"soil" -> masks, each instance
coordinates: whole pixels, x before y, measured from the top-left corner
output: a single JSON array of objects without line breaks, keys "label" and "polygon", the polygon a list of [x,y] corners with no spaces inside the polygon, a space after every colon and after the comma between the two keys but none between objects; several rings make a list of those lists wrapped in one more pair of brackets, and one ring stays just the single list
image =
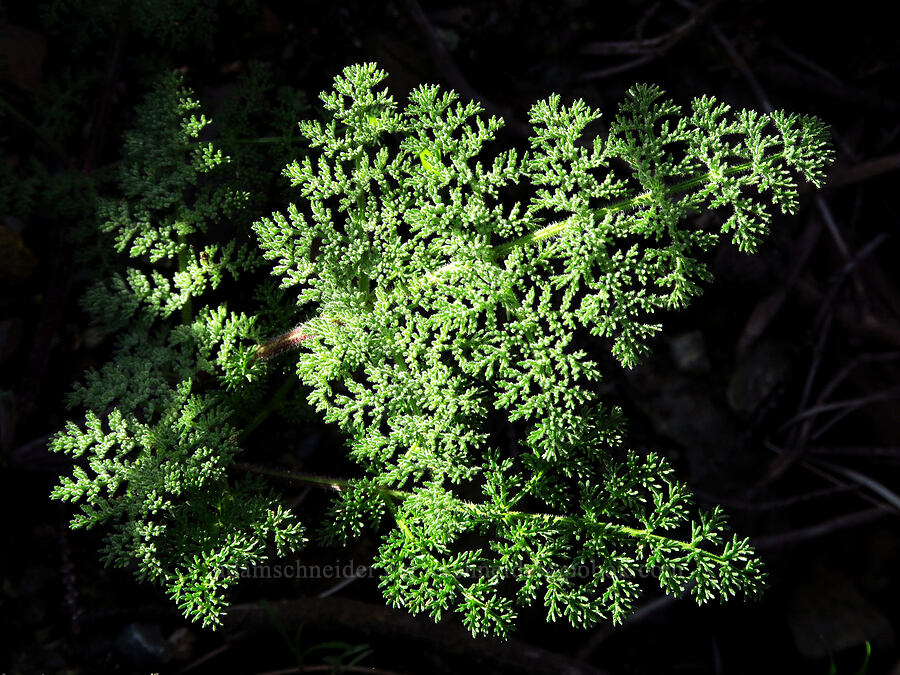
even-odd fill
[{"label": "soil", "polygon": [[[647,362],[627,372],[600,352],[606,395],[626,409],[631,445],[668,455],[704,506],[724,505],[734,530],[750,537],[767,563],[770,585],[760,600],[701,606],[648,593],[636,614],[622,625],[578,630],[527,612],[512,642],[469,638],[450,618],[437,623],[385,607],[374,576],[366,575],[336,590],[336,578],[248,580],[230,597],[236,606],[223,627],[213,633],[186,621],[159,588],[138,584],[129,571],[104,568],[97,555],[101,534],[69,531],[67,509],[47,497],[69,462],[46,451],[47,438],[68,419],[64,396],[87,368],[103,363],[105,343],[94,339],[78,303],[83,277],[65,233],[89,212],[83,204],[22,220],[11,207],[0,227],[0,497],[7,545],[0,557],[0,671],[11,673],[195,673],[232,672],[515,673],[900,673],[896,633],[900,626],[900,480],[900,274],[896,268],[900,145],[900,43],[882,3],[858,2],[832,10],[815,2],[644,0],[538,2],[518,0],[464,4],[402,0],[387,2],[245,3],[196,0],[196,8],[218,7],[206,25],[209,36],[192,35],[174,47],[137,28],[122,3],[101,3],[106,19],[89,26],[90,2],[6,3],[0,9],[0,99],[3,118],[0,157],[22,177],[40,170],[99,176],[115,163],[148,67],[180,67],[202,102],[211,98],[253,59],[271,64],[276,81],[316,95],[348,64],[373,60],[390,73],[389,85],[399,95],[421,82],[438,82],[504,116],[515,141],[534,101],[556,91],[565,101],[581,97],[610,117],[633,82],[655,82],[680,104],[709,93],[737,108],[773,108],[820,116],[832,129],[837,157],[824,190],[803,192],[798,213],[778,217],[759,255],[750,258],[724,245],[709,257],[716,280],[689,309],[664,318],[665,331]],[[303,560],[339,567],[369,564],[377,541],[366,538],[350,551],[311,550]],[[339,442],[331,429],[310,426],[310,454]],[[36,127],[37,110],[58,104],[65,113],[51,126]]]}]

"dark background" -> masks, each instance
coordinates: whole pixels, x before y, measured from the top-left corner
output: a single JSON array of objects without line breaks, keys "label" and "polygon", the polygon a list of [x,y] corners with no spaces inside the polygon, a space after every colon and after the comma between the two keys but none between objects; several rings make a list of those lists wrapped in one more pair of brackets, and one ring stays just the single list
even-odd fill
[{"label": "dark background", "polygon": [[[704,505],[725,505],[736,531],[751,537],[768,565],[770,586],[761,602],[703,606],[647,595],[638,613],[623,626],[577,631],[527,613],[512,643],[470,639],[449,621],[436,624],[383,608],[375,579],[360,579],[324,599],[315,599],[337,581],[247,581],[231,597],[238,607],[215,634],[187,623],[158,589],[138,585],[127,571],[103,569],[97,558],[99,535],[69,532],[67,511],[47,498],[67,462],[46,452],[47,437],[68,419],[62,398],[87,367],[104,361],[76,302],[83,288],[65,233],[90,214],[89,203],[35,210],[27,219],[8,213],[0,228],[0,506],[6,542],[0,569],[0,672],[296,672],[300,653],[304,672],[329,672],[328,658],[365,655],[352,672],[417,673],[421,672],[748,673],[858,673],[870,644],[869,673],[900,673],[897,645],[900,547],[898,526],[900,292],[896,265],[900,152],[900,74],[896,25],[879,12],[884,3],[851,3],[832,11],[819,3],[758,0],[747,2],[487,2],[400,2],[222,3],[206,24],[209,34],[188,35],[175,45],[135,29],[120,3],[105,3],[105,22],[86,28],[84,3],[59,3],[61,20],[47,22],[40,3],[6,2],[0,10],[0,160],[24,176],[36,162],[50,173],[68,171],[86,181],[116,161],[148,68],[181,68],[205,109],[251,58],[271,64],[276,81],[306,91],[312,100],[346,64],[374,60],[391,74],[389,85],[398,97],[420,82],[440,82],[506,116],[514,144],[533,101],[557,91],[566,101],[581,97],[610,115],[634,81],[658,82],[679,104],[709,93],[737,107],[776,108],[818,115],[832,127],[837,159],[824,190],[804,192],[797,215],[777,217],[761,254],[751,258],[724,247],[712,257],[716,282],[686,311],[665,318],[665,332],[647,363],[627,373],[600,353],[608,396],[629,414],[631,445],[665,452]],[[375,541],[366,539],[351,551],[300,554],[323,564],[369,563]],[[54,104],[66,111],[57,127],[39,137],[31,120]],[[175,3],[181,9],[214,7],[215,3]]]}]

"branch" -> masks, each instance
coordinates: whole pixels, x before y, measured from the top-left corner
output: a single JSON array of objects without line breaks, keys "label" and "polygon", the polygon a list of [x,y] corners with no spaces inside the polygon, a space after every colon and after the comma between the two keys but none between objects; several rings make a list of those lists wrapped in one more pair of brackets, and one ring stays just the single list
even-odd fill
[{"label": "branch", "polygon": [[584,46],[578,51],[585,55],[640,55],[636,58],[620,64],[586,72],[581,75],[582,80],[595,80],[626,72],[658,58],[684,39],[700,25],[719,0],[713,0],[692,13],[686,21],[667,33],[651,38],[626,41],[615,41],[591,43]]},{"label": "branch", "polygon": [[487,113],[505,119],[509,127],[521,136],[526,137],[530,134],[530,127],[513,117],[508,110],[501,109],[476,90],[467,80],[446,49],[417,0],[403,0],[405,6],[413,21],[424,35],[427,48],[438,69],[444,77],[459,93],[468,98],[482,102]]}]

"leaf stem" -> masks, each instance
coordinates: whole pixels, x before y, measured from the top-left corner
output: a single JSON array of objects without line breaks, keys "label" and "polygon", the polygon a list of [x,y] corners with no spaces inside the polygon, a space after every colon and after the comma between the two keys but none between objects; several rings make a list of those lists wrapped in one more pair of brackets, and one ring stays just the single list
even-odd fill
[{"label": "leaf stem", "polygon": [[[511,250],[560,235],[572,225],[573,217],[551,224],[508,242],[495,246],[491,249],[490,258],[496,261],[506,256]],[[412,294],[436,283],[439,278],[453,272],[465,269],[466,264],[454,261],[428,273],[412,284],[407,292]],[[595,214],[599,216],[630,209],[654,201],[649,191],[633,197],[595,210]],[[712,172],[705,172],[676,184],[666,189],[664,195],[669,196],[683,192],[709,181],[716,175]],[[746,162],[723,170],[719,175],[724,177],[740,173],[752,168],[753,162]],[[268,352],[269,348],[284,336],[280,336],[265,343],[258,348],[259,353],[264,354]],[[769,161],[783,157],[783,153],[777,153],[765,159]],[[298,342],[288,347],[300,346]],[[294,330],[301,331],[303,325]]]},{"label": "leaf stem", "polygon": [[[698,547],[693,543],[656,534],[650,530],[609,523],[603,523],[552,514],[517,511],[506,511],[499,513],[485,510],[484,505],[463,500],[459,500],[462,505],[477,516],[498,516],[527,519],[537,518],[574,525],[588,524],[602,528],[607,531],[642,540],[651,539],[667,545],[698,554],[723,564],[731,562],[724,557]],[[329,477],[268,468],[237,461],[234,466],[246,472],[252,473],[339,491],[349,488],[356,482],[352,479]],[[398,519],[392,499],[404,499],[414,496],[412,492],[392,489],[380,486],[371,486],[384,500],[398,524],[408,536],[412,537],[405,523]]]},{"label": "leaf stem", "polygon": [[[559,235],[569,228],[572,218],[557,222],[506,243],[495,246],[492,250],[492,258],[496,260],[502,258],[512,249]],[[653,197],[648,191],[634,197],[595,210],[596,215],[601,216],[611,213],[622,211],[653,201]],[[707,182],[714,177],[713,172],[707,172],[693,177],[667,188],[664,193],[666,197],[683,192]],[[746,162],[727,169],[721,172],[721,176],[730,176],[746,171],[752,167],[752,162]],[[782,157],[782,152],[766,159],[770,160]]]}]

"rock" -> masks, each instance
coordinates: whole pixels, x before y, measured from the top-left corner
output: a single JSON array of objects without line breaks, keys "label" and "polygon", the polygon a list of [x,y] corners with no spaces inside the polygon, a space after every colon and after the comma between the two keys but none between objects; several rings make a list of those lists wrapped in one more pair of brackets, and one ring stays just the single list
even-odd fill
[{"label": "rock", "polygon": [[679,371],[687,373],[709,373],[711,368],[707,355],[703,335],[700,331],[692,331],[667,339],[671,356],[676,367]]},{"label": "rock", "polygon": [[762,341],[753,346],[737,366],[729,382],[727,396],[730,407],[736,412],[746,414],[753,413],[765,399],[769,397],[787,378],[791,368],[791,349],[786,345],[776,341]]},{"label": "rock", "polygon": [[169,663],[172,658],[172,645],[164,639],[159,624],[130,623],[121,630],[116,639],[116,648],[132,665],[143,666],[151,666]]},{"label": "rock", "polygon": [[829,656],[846,648],[862,645],[867,641],[880,646],[888,645],[893,642],[893,630],[888,620],[882,612],[863,597],[849,579],[841,573],[822,567],[817,567],[795,587],[792,593],[788,609],[788,622],[799,652],[808,658],[820,658]]}]

